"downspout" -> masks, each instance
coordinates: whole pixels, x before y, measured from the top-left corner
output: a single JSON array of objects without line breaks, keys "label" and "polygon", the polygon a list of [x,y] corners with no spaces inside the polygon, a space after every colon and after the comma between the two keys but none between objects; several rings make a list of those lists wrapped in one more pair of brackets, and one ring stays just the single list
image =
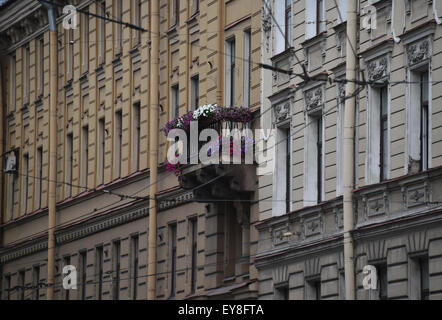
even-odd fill
[{"label": "downspout", "polygon": [[[344,168],[348,168],[344,172],[343,212],[344,228],[344,256],[345,278],[346,300],[355,300],[355,280],[354,249],[352,231],[354,227],[354,217],[352,193],[354,186],[354,126],[356,98],[354,94],[356,86],[354,81],[348,81],[346,85],[346,94],[348,97],[345,102],[344,139]],[[351,0],[347,0],[347,21],[346,70],[346,78],[352,80],[356,80],[357,68],[357,57],[354,51],[357,50],[357,1]]]},{"label": "downspout", "polygon": [[[433,0],[433,11],[436,23],[439,25],[442,24],[442,19],[439,18],[437,10],[437,5],[436,3],[438,0]],[[442,0],[439,0],[440,1]]]},{"label": "downspout", "polygon": [[[4,153],[5,139],[6,133],[5,135],[6,125],[5,127],[3,96],[3,77],[2,79],[3,71],[3,65],[0,60],[0,157],[1,161],[0,180],[0,248],[4,247],[3,246],[3,218],[6,211],[6,206],[4,202],[3,186],[4,185],[4,176],[3,172],[4,168],[4,162],[5,164],[4,158],[5,154]],[[3,265],[0,265],[0,279],[3,279]],[[0,283],[0,289],[3,289],[3,287]]]},{"label": "downspout", "polygon": [[156,296],[156,284],[157,246],[157,207],[156,203],[158,164],[158,138],[159,116],[159,40],[160,36],[159,31],[159,0],[153,0],[151,3],[151,57],[150,62],[151,66],[150,81],[150,104],[149,108],[150,112],[150,137],[149,160],[150,167],[149,208],[149,228],[148,277],[147,281],[148,285],[147,300],[155,300]]},{"label": "downspout", "polygon": [[[224,19],[223,12],[224,0],[218,0],[218,31],[219,29],[218,36],[218,52],[217,59],[218,57],[217,74],[217,104],[221,106],[223,103],[224,90],[223,92],[224,84],[224,53],[223,55],[224,49]],[[235,56],[230,58],[235,59]]]},{"label": "downspout", "polygon": [[55,258],[55,245],[56,207],[57,153],[57,106],[58,84],[58,50],[57,31],[54,7],[46,2],[42,5],[47,8],[48,12],[50,41],[50,87],[49,122],[49,179],[48,183],[49,187],[48,200],[48,251],[47,300],[54,300]]},{"label": "downspout", "polygon": [[396,42],[394,43],[398,43],[402,40],[396,35],[395,26],[394,28],[395,16],[395,0],[392,0],[392,13],[391,22],[392,20],[391,26],[391,30],[393,38],[393,40]]}]

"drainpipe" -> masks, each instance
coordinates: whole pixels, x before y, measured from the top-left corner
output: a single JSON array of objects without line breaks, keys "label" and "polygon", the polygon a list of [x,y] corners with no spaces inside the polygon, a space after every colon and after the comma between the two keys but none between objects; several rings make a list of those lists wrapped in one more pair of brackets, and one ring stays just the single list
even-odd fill
[{"label": "drainpipe", "polygon": [[[218,30],[219,28],[218,37],[218,53],[217,58],[218,56],[217,75],[217,103],[219,106],[223,105],[224,71],[223,73],[224,61],[224,54],[223,56],[224,48],[224,19],[223,12],[224,0],[218,0]],[[236,57],[232,57],[233,60]]]},{"label": "drainpipe", "polygon": [[[354,126],[356,98],[354,95],[353,97],[346,99],[345,105],[344,134],[344,169],[344,184],[343,203],[344,235],[344,254],[345,278],[346,300],[355,300],[355,280],[354,257],[354,250],[352,232],[354,225],[354,217],[352,193],[354,186]],[[347,19],[346,72],[346,78],[352,80],[356,80],[357,58],[355,54],[357,42],[357,1],[351,0],[347,0]],[[346,95],[352,95],[355,91],[356,86],[354,82],[347,82],[346,87]]]},{"label": "drainpipe", "polygon": [[157,245],[157,207],[156,202],[158,166],[158,142],[159,88],[159,6],[159,0],[153,0],[151,3],[151,57],[150,62],[151,66],[150,89],[150,104],[149,108],[150,112],[150,148],[149,152],[150,174],[149,205],[149,227],[148,278],[147,280],[148,286],[147,300],[155,300],[156,296],[156,283]]},{"label": "drainpipe", "polygon": [[47,300],[54,300],[54,286],[55,264],[55,245],[56,209],[56,196],[57,152],[57,106],[58,84],[58,48],[56,20],[53,6],[45,2],[43,5],[48,11],[50,42],[50,94],[49,117],[49,179],[48,183],[49,187],[48,200],[48,248]]},{"label": "drainpipe", "polygon": [[[3,96],[3,79],[2,77],[3,73],[2,71],[3,65],[0,60],[0,158],[1,162],[0,177],[0,248],[3,247],[3,226],[2,228],[3,220],[3,216],[6,212],[6,207],[4,201],[3,187],[4,183],[4,175],[3,173],[5,160],[4,162],[5,153],[4,155],[5,138],[6,134],[5,133],[5,128]],[[1,264],[0,269],[0,279],[3,279],[3,267]],[[0,288],[2,288],[1,284]]]}]

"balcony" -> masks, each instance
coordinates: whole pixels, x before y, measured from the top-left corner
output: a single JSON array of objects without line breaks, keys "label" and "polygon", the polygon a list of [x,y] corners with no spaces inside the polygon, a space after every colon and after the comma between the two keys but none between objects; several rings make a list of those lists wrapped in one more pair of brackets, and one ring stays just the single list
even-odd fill
[{"label": "balcony", "polygon": [[[186,190],[193,190],[195,201],[207,203],[225,200],[232,200],[249,199],[250,195],[254,190],[255,167],[253,158],[254,146],[253,133],[250,128],[250,123],[252,118],[250,110],[246,108],[226,107],[219,107],[215,105],[207,105],[199,108],[167,123],[163,130],[171,144],[168,151],[169,159],[167,170],[175,173],[182,188]],[[173,156],[177,157],[169,161]]]}]

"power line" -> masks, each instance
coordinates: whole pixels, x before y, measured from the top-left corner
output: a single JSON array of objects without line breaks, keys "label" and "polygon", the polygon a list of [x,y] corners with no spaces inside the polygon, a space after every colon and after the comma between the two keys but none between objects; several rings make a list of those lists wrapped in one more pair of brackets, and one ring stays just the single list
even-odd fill
[{"label": "power line", "polygon": [[[142,32],[148,32],[148,30],[130,23],[124,22],[119,20],[101,16],[90,12],[86,10],[76,8],[76,11],[84,14],[88,16],[92,16],[101,19],[111,22],[126,26],[127,27],[133,29],[135,29]],[[47,4],[65,8],[66,4],[62,4],[57,2],[45,0],[39,0],[37,1],[45,3]]]},{"label": "power line", "polygon": [[[218,262],[207,263],[200,265],[195,266],[196,269],[204,268],[224,264],[227,262],[237,261],[244,258],[255,258],[262,253],[258,253],[254,254],[250,254],[245,256],[236,257],[228,259],[224,259]],[[110,275],[104,276],[102,280],[94,281],[87,280],[91,278],[95,279],[100,274],[96,273],[86,277],[86,284],[84,281],[76,285],[78,286],[91,285],[102,283],[114,283],[115,281]],[[49,285],[41,282],[37,285],[25,286],[16,286],[12,288],[0,290],[0,292],[9,292],[22,289],[27,290],[35,290],[40,289],[43,287],[49,287]],[[123,281],[127,281],[136,279],[145,278],[152,276],[156,276],[167,275],[172,274],[172,270],[158,272],[152,275],[140,275],[136,277],[130,276],[126,278],[120,278],[120,282]],[[192,270],[192,267],[186,267],[184,268],[175,270],[175,274]],[[133,269],[131,265],[127,268],[120,269],[120,272]],[[418,212],[414,212],[414,214],[419,214],[424,212],[429,209],[426,208]],[[442,203],[439,203],[436,207],[432,208],[433,210],[442,207]],[[52,287],[62,287],[62,284],[53,284]],[[274,236],[262,239],[263,240],[272,240]],[[183,256],[186,257],[190,257],[191,253]],[[108,280],[105,280],[106,277],[112,279]],[[112,272],[116,272],[113,269]],[[249,263],[252,265],[254,263]],[[27,297],[31,296],[29,294]],[[216,252],[216,249],[213,251]],[[57,275],[61,276],[62,274]]]}]

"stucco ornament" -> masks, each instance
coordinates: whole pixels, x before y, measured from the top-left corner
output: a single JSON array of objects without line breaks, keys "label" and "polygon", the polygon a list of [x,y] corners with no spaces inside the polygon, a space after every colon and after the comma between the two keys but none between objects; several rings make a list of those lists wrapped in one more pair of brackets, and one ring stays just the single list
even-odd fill
[{"label": "stucco ornament", "polygon": [[419,43],[410,45],[407,49],[407,53],[408,59],[410,65],[416,64],[430,57],[430,47],[429,42],[430,41],[426,40],[423,41]]}]

